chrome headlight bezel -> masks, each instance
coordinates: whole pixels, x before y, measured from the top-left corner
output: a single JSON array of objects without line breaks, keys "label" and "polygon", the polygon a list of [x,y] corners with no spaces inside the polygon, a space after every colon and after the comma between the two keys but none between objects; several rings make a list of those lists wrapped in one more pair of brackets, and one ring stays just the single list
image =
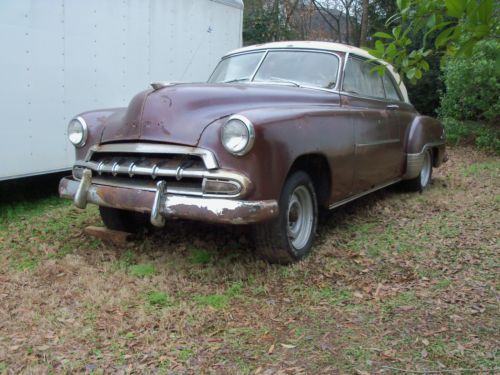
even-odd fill
[{"label": "chrome headlight bezel", "polygon": [[[244,116],[240,115],[231,115],[227,120],[221,128],[221,142],[224,148],[230,153],[238,156],[242,156],[248,153],[252,148],[254,144],[255,140],[255,131],[253,123],[248,119]],[[231,124],[241,124],[242,128],[246,133],[246,143],[241,147],[235,148],[231,148],[225,141],[225,133]]]},{"label": "chrome headlight bezel", "polygon": [[[67,135],[69,140],[75,147],[80,148],[84,146],[86,144],[88,136],[88,127],[85,121],[82,117],[78,116],[79,117],[72,118],[68,124],[67,131]],[[81,128],[80,133],[81,131],[81,138],[74,140],[73,141],[70,132],[70,126],[75,122],[79,123],[79,124]]]}]

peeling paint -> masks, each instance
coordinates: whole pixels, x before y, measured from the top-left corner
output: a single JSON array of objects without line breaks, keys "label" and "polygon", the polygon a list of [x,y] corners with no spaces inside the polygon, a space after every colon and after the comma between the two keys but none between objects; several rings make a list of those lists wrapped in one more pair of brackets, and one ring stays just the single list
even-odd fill
[{"label": "peeling paint", "polygon": [[[274,200],[250,201],[216,198],[203,198],[172,195],[166,194],[162,200],[163,203],[160,208],[160,214],[166,218],[174,218],[195,220],[209,222],[241,225],[259,222],[271,219],[278,215],[278,203]],[[93,184],[87,190],[87,203],[144,213],[151,213],[154,202],[155,192],[151,191]],[[68,177],[61,180],[59,187],[59,193],[61,197],[73,200],[79,186],[79,182]]]}]

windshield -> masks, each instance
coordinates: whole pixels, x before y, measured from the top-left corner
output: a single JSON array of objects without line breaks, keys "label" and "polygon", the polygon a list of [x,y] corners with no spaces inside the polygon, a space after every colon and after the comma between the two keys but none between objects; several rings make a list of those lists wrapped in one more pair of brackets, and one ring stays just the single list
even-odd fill
[{"label": "windshield", "polygon": [[210,83],[230,82],[247,80],[251,78],[255,72],[255,71],[265,52],[255,53],[234,56],[234,57],[224,59],[219,63],[209,80]]},{"label": "windshield", "polygon": [[339,60],[337,56],[329,53],[305,51],[269,51],[262,62],[260,66],[259,65],[265,52],[251,53],[225,58],[218,65],[209,80],[209,83],[225,83],[250,81],[257,82],[271,82],[291,84],[298,86],[307,86],[331,89],[335,87],[337,79],[339,64]]}]

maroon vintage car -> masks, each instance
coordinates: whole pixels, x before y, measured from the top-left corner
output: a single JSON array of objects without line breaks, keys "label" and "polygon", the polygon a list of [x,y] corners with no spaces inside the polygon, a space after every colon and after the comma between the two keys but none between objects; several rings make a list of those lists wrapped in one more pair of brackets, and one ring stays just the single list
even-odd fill
[{"label": "maroon vintage car", "polygon": [[[78,115],[69,124],[68,135],[76,150],[76,160],[72,176],[61,180],[59,191],[62,197],[72,199],[77,207],[84,208],[87,203],[98,204],[105,225],[111,229],[134,231],[147,219],[155,226],[162,227],[167,219],[179,218],[231,224],[253,224],[258,254],[270,262],[287,263],[300,259],[310,251],[315,235],[319,207],[334,208],[376,190],[401,181],[414,190],[423,190],[429,186],[433,168],[441,165],[445,158],[444,128],[437,120],[419,114],[409,102],[407,92],[399,77],[389,65],[376,61],[363,50],[345,45],[320,42],[280,42],[242,48],[224,56],[206,84],[153,83],[150,89],[136,95],[127,108],[91,111]],[[372,73],[377,63],[387,67],[383,76]]]}]

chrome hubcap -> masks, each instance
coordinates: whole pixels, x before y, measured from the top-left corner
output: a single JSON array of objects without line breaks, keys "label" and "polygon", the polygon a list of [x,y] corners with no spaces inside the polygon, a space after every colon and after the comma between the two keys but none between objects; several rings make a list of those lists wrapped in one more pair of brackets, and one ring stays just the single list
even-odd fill
[{"label": "chrome hubcap", "polygon": [[314,217],[313,201],[309,190],[303,186],[299,186],[293,192],[289,202],[287,220],[288,236],[294,248],[298,250],[302,249],[308,242],[312,232]]},{"label": "chrome hubcap", "polygon": [[425,152],[424,160],[421,172],[420,174],[421,186],[424,187],[429,183],[430,176],[432,167],[431,158],[429,151]]}]

